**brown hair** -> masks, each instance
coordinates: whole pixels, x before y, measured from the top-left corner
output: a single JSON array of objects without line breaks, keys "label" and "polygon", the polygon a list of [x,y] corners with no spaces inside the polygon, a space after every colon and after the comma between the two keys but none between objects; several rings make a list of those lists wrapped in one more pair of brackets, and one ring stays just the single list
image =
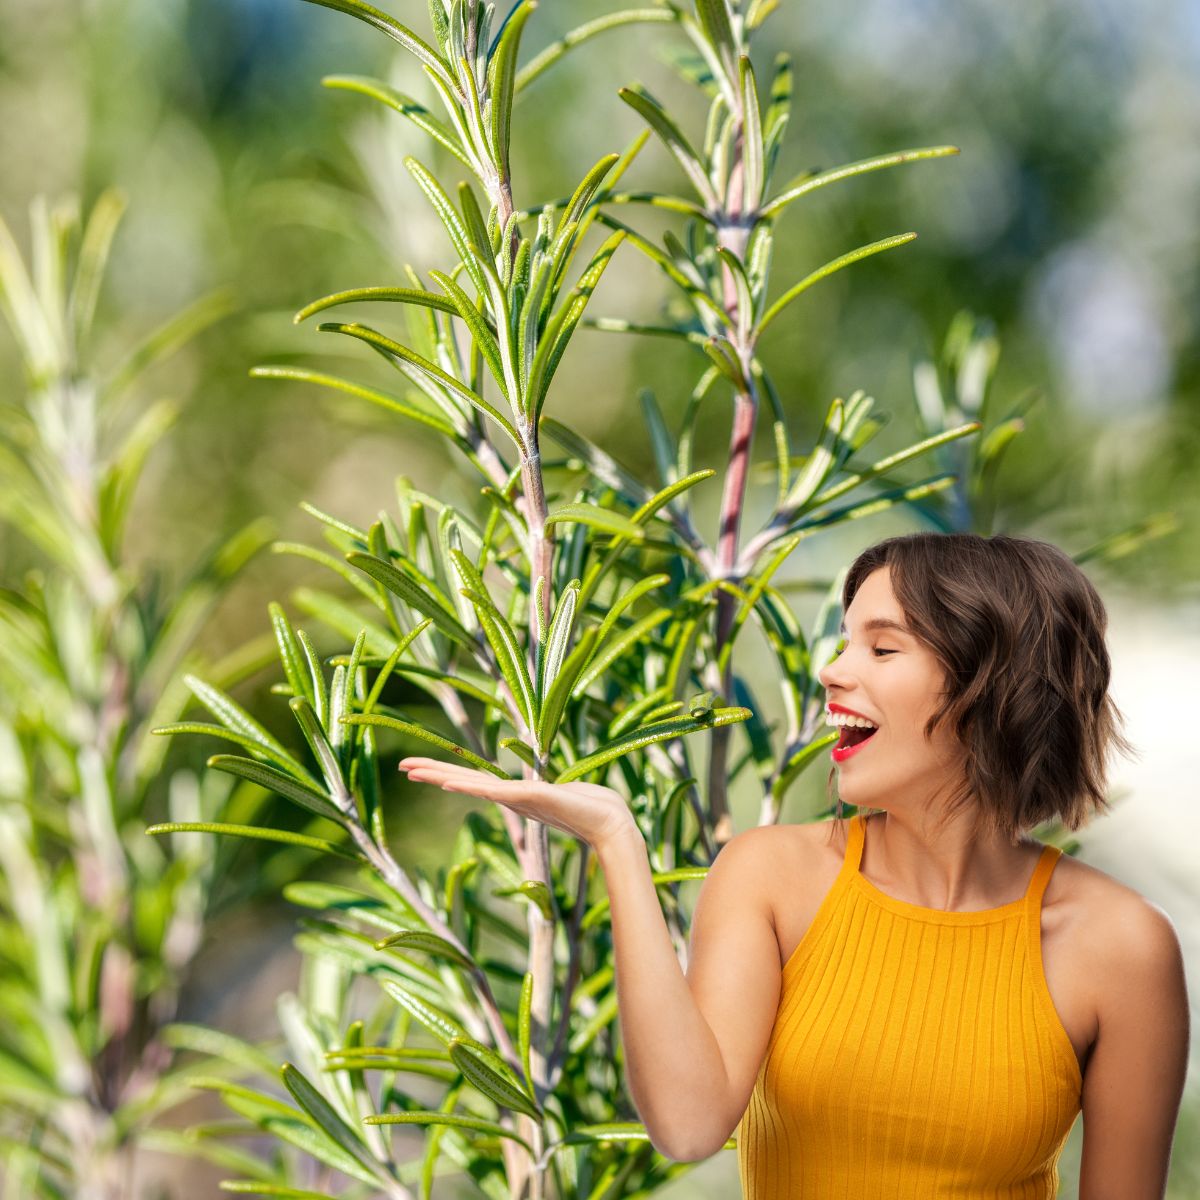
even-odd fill
[{"label": "brown hair", "polygon": [[1124,718],[1108,693],[1111,670],[1105,639],[1108,615],[1095,587],[1070,556],[1048,543],[1018,536],[920,532],[886,539],[863,551],[850,566],[841,594],[844,614],[862,583],[876,569],[887,566],[895,595],[913,632],[938,658],[947,679],[942,704],[924,729],[927,738],[945,721],[965,748],[964,781],[950,798],[943,819],[974,803],[976,834],[983,828],[1019,843],[1022,831],[1056,818],[1073,831],[1110,806],[1105,795],[1109,746],[1129,756],[1138,753],[1117,728]]}]

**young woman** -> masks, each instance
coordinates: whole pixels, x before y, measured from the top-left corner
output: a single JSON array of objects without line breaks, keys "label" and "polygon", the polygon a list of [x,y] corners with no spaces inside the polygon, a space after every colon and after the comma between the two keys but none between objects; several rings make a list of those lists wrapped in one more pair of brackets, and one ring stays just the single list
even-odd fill
[{"label": "young woman", "polygon": [[489,799],[585,839],[597,852],[610,894],[620,1020],[631,1096],[656,1148],[677,1160],[713,1155],[735,1131],[744,1200],[874,1200],[879,1197],[1050,1200],[1058,1194],[1057,1159],[1078,1114],[1085,1120],[1080,1200],[1162,1200],[1188,1059],[1189,1011],[1179,939],[1167,914],[1132,890],[1026,832],[1055,818],[1075,830],[1102,808],[1108,747],[1132,749],[1116,729],[1102,601],[1082,571],[1061,550],[1027,538],[923,533],[887,539],[854,560],[843,587],[844,642],[820,673],[829,724],[848,723],[831,755],[838,780],[838,816],[831,821],[748,829],[725,844],[703,883],[692,919],[688,968],[681,970],[660,908],[640,833],[619,793],[597,785],[509,781],[424,757],[402,760],[409,777]]}]

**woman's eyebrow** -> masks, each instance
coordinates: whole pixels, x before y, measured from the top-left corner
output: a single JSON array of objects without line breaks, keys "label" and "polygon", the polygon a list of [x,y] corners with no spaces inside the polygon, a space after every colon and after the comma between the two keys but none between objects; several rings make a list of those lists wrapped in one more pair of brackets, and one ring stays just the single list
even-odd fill
[{"label": "woman's eyebrow", "polygon": [[[912,637],[912,631],[900,622],[884,617],[874,617],[866,620],[861,627],[865,633],[873,630],[886,629],[893,630]],[[844,621],[840,626],[840,632],[844,634],[847,630]]]}]

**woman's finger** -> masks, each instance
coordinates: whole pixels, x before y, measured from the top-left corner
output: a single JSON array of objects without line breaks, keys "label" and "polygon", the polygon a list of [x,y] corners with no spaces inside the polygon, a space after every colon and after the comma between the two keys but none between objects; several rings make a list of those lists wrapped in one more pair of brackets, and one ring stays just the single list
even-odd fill
[{"label": "woman's finger", "polygon": [[487,778],[431,768],[424,768],[417,770],[410,771],[408,778],[412,781],[442,784],[454,784],[469,788],[484,788],[487,784]]},{"label": "woman's finger", "polygon": [[447,767],[429,767],[410,770],[408,776],[410,781],[434,784],[446,789],[497,800],[503,799],[503,790],[497,786],[509,781],[500,780],[486,772]]},{"label": "woman's finger", "polygon": [[399,769],[406,770],[412,767],[431,765],[440,765],[443,761],[429,757],[415,756],[408,756],[399,761]]},{"label": "woman's finger", "polygon": [[434,764],[429,766],[409,769],[408,779],[419,779],[456,780],[478,784],[482,784],[490,781],[496,783],[505,782],[490,773],[446,764]]},{"label": "woman's finger", "polygon": [[457,760],[444,760],[420,756],[410,756],[400,760],[398,765],[401,770],[433,768],[458,769],[486,775],[491,772],[480,771]]},{"label": "woman's finger", "polygon": [[406,768],[409,780],[424,781],[436,780],[440,782],[450,780],[466,782],[474,785],[488,782],[495,783],[509,782],[498,777],[491,773],[455,764],[429,760],[427,764]]}]

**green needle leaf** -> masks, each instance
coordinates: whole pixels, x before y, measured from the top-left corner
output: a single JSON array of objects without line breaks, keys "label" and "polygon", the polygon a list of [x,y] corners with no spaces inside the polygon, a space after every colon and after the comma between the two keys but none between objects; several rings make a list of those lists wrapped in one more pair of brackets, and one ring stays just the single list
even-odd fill
[{"label": "green needle leaf", "polygon": [[503,1058],[487,1047],[471,1038],[454,1038],[449,1043],[449,1052],[454,1063],[473,1086],[504,1108],[523,1113],[538,1120],[542,1119],[542,1113],[532,1096],[527,1095]]},{"label": "green needle leaf", "polygon": [[772,217],[799,197],[828,184],[866,172],[925,159],[958,154],[960,149],[952,144],[904,151],[862,160],[816,174],[791,185],[780,195],[763,207],[760,212],[761,217]]},{"label": "green needle leaf", "polygon": [[629,88],[618,88],[619,96],[640,114],[663,141],[688,176],[701,199],[709,209],[716,210],[719,205],[710,180],[696,152],[680,129],[656,100],[641,87]]},{"label": "green needle leaf", "polygon": [[389,978],[380,978],[380,985],[387,994],[416,1019],[439,1040],[448,1047],[452,1039],[468,1037],[466,1030],[453,1018],[433,1008],[398,982]]},{"label": "green needle leaf", "polygon": [[173,822],[156,824],[147,828],[146,833],[150,835],[184,832],[211,833],[300,846],[320,852],[356,861],[358,857],[344,848],[328,841],[284,830],[234,824],[203,822]]},{"label": "green needle leaf", "polygon": [[181,722],[151,729],[152,734],[165,736],[186,733],[211,735],[235,743],[254,754],[265,757],[286,772],[295,776],[312,779],[313,785],[317,782],[303,765],[288,754],[278,755],[265,749],[254,740],[220,725],[201,722]]},{"label": "green needle leaf", "polygon": [[520,91],[566,54],[569,49],[605,31],[628,24],[639,23],[673,23],[679,20],[679,13],[673,8],[627,10],[602,16],[586,23],[567,33],[536,56],[516,75],[516,90]]},{"label": "green needle leaf", "polygon": [[[755,77],[749,58],[743,54],[739,60],[739,81],[743,115],[744,211],[756,212],[762,198],[764,184],[765,158],[763,133]],[[725,0],[717,0],[723,5]]]},{"label": "green needle leaf", "polygon": [[313,314],[341,304],[363,301],[385,301],[415,304],[451,313],[458,311],[452,303],[434,293],[425,290],[380,286],[354,289],[333,294],[314,301],[296,313],[293,319],[294,323],[299,324]]},{"label": "green needle leaf", "polygon": [[199,701],[230,729],[256,744],[262,753],[277,760],[291,757],[280,743],[225,692],[209,684],[192,674],[184,674],[183,680]]},{"label": "green needle leaf", "polygon": [[357,92],[374,98],[407,118],[432,137],[470,169],[475,172],[479,167],[465,149],[454,131],[432,115],[424,105],[380,80],[362,76],[335,75],[324,77],[321,82],[328,88]]},{"label": "green needle leaf", "polygon": [[732,64],[737,53],[737,46],[727,0],[696,0],[697,15],[707,40],[719,50],[725,62]]},{"label": "green needle leaf", "polygon": [[602,530],[640,541],[645,535],[644,528],[619,512],[584,502],[572,502],[561,506],[549,513],[545,521],[546,526],[556,523],[580,523]]},{"label": "green needle leaf", "polygon": [[526,1141],[517,1134],[497,1123],[480,1118],[448,1113],[425,1111],[410,1111],[402,1113],[392,1113],[369,1116],[364,1119],[368,1125],[398,1125],[403,1124],[426,1125],[445,1125],[482,1132],[516,1141],[533,1153],[532,1149]]},{"label": "green needle leaf", "polygon": [[838,741],[840,734],[836,731],[829,735],[819,738],[796,752],[788,760],[771,786],[771,793],[774,800],[781,801],[789,787],[810,764],[826,749]]},{"label": "green needle leaf", "polygon": [[712,709],[710,717],[701,720],[689,717],[674,718],[637,729],[577,761],[556,777],[555,782],[564,783],[578,779],[640,748],[658,742],[719,726],[746,720],[752,714],[750,709],[738,707]]},{"label": "green needle leaf", "polygon": [[372,726],[389,729],[420,738],[441,749],[452,754],[473,766],[507,780],[513,777],[501,768],[469,750],[419,725],[381,714],[365,714],[355,713],[342,718],[345,724]]},{"label": "green needle leaf", "polygon": [[218,1185],[220,1189],[231,1193],[288,1198],[292,1200],[335,1200],[327,1194],[293,1188],[284,1185],[252,1180],[221,1180]]},{"label": "green needle leaf", "polygon": [[207,760],[206,766],[247,779],[294,802],[307,810],[340,824],[344,823],[344,816],[335,806],[326,795],[279,771],[253,760],[229,755],[214,755]]},{"label": "green needle leaf", "polygon": [[276,602],[271,602],[268,607],[270,616],[286,677],[293,694],[306,696],[310,702],[315,704],[315,695],[305,662],[293,629],[281,605]]},{"label": "green needle leaf", "polygon": [[387,408],[449,437],[459,437],[455,426],[444,418],[421,409],[404,400],[381,391],[321,372],[299,367],[281,366],[261,366],[250,369],[250,377],[284,379],[312,383],[342,391]]},{"label": "green needle leaf", "polygon": [[460,592],[472,602],[499,667],[529,729],[536,729],[538,702],[521,645],[513,627],[485,593],[481,594],[469,588],[461,588]]},{"label": "green needle leaf", "polygon": [[531,1069],[531,1016],[533,981],[533,973],[528,971],[523,976],[518,1006],[518,1048],[527,1089],[531,1095],[535,1092]]},{"label": "green needle leaf", "polygon": [[485,358],[502,395],[511,406],[512,402],[499,345],[495,333],[470,297],[452,278],[437,270],[431,270],[429,274],[444,290],[450,298],[451,311],[462,318],[469,330],[476,345]]},{"label": "green needle leaf", "polygon": [[524,443],[517,431],[505,416],[481,396],[433,363],[404,346],[368,327],[356,324],[324,323],[317,327],[323,332],[337,332],[359,339],[412,366],[425,378],[457,395],[494,420],[505,432],[519,449],[524,452]]},{"label": "green needle leaf", "polygon": [[385,13],[359,0],[308,0],[308,2],[326,7],[354,16],[391,37],[415,55],[427,69],[448,87],[454,87],[454,82],[447,63],[426,43],[409,29]]},{"label": "green needle leaf", "polygon": [[[329,794],[335,798],[339,809],[345,810],[352,802],[352,797],[343,778],[337,754],[311,703],[303,696],[296,696],[289,701],[289,705],[321,768]],[[334,722],[332,695],[329,722]]]},{"label": "green needle leaf", "polygon": [[396,932],[376,942],[374,947],[379,950],[396,947],[403,949],[415,949],[448,959],[470,970],[475,969],[475,963],[467,956],[463,954],[451,943],[445,939],[426,930],[405,929]]},{"label": "green needle leaf", "polygon": [[762,333],[779,314],[796,298],[816,283],[848,265],[865,258],[910,242],[918,236],[914,231],[893,236],[859,248],[828,262],[806,277],[781,296],[765,313],[758,327],[758,335]]},{"label": "green needle leaf", "polygon": [[300,1106],[326,1136],[367,1171],[373,1174],[382,1182],[389,1179],[389,1172],[371,1153],[359,1134],[347,1124],[328,1101],[298,1069],[286,1062],[280,1070],[284,1084]]},{"label": "green needle leaf", "polygon": [[488,68],[491,96],[491,138],[497,157],[497,164],[502,180],[509,177],[509,157],[511,114],[517,75],[516,62],[521,36],[527,19],[536,7],[536,0],[525,0],[509,13],[495,50],[490,59]]},{"label": "green needle leaf", "polygon": [[468,648],[475,647],[475,639],[458,620],[456,615],[407,575],[391,563],[372,555],[356,551],[345,555],[347,562],[369,575],[415,610],[432,619],[436,628],[454,641]]},{"label": "green needle leaf", "polygon": [[[444,227],[454,249],[479,292],[486,295],[486,286],[480,263],[472,249],[470,239],[456,210],[440,184],[420,162],[412,156],[407,156],[403,162],[430,202]],[[480,247],[483,252],[487,247]]]}]

